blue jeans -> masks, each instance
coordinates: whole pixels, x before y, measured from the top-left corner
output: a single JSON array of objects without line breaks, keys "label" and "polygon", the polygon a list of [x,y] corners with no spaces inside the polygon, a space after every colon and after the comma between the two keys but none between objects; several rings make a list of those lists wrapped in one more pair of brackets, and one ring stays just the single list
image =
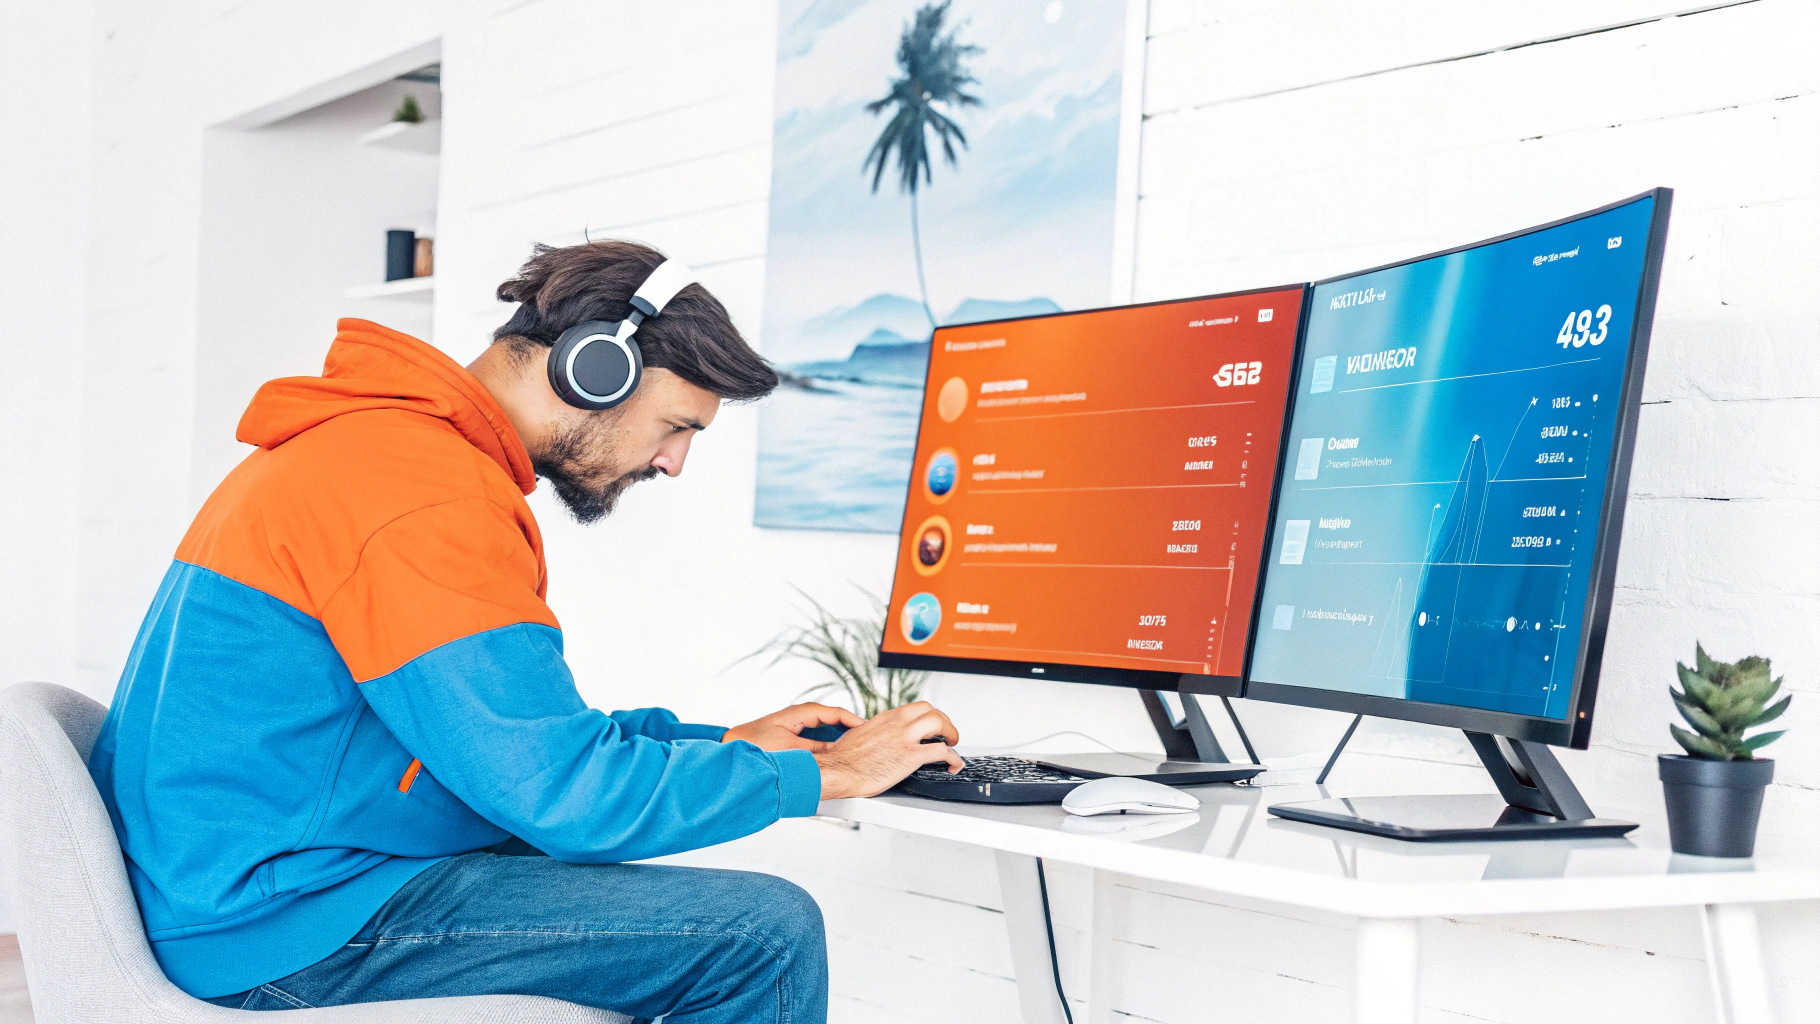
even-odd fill
[{"label": "blue jeans", "polygon": [[639,864],[577,865],[542,857],[475,853],[448,859],[423,872],[396,893],[348,943],[313,966],[249,991],[208,1001],[243,1009],[281,1009],[424,997],[499,994],[542,995],[670,1024],[729,1024],[734,1021],[821,1024],[826,1020],[828,983],[825,939],[820,908],[806,892],[788,881],[758,873]]}]

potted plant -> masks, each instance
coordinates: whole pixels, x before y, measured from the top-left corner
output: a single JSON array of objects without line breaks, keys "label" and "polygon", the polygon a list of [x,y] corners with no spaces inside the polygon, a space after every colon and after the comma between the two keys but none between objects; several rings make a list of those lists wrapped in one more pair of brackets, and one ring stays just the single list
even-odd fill
[{"label": "potted plant", "polygon": [[862,588],[874,611],[866,617],[839,617],[799,588],[794,588],[810,606],[801,612],[806,623],[784,629],[747,658],[772,654],[766,668],[786,659],[805,660],[825,668],[833,677],[804,691],[803,696],[831,693],[843,696],[857,714],[868,719],[886,710],[918,700],[928,672],[878,667],[878,657],[889,611],[885,602]]},{"label": "potted plant", "polygon": [[405,94],[392,117],[392,121],[415,124],[422,123],[425,117],[418,100],[411,94]]},{"label": "potted plant", "polygon": [[1719,857],[1751,857],[1764,793],[1773,776],[1775,761],[1756,757],[1755,752],[1784,734],[1784,729],[1745,737],[1745,730],[1765,724],[1784,714],[1792,697],[1770,703],[1782,685],[1782,678],[1772,678],[1768,659],[1752,655],[1732,664],[1713,660],[1697,643],[1695,668],[1676,662],[1681,689],[1670,688],[1671,698],[1693,731],[1671,724],[1671,733],[1686,755],[1658,755],[1659,776],[1664,787],[1672,849],[1677,853]]}]

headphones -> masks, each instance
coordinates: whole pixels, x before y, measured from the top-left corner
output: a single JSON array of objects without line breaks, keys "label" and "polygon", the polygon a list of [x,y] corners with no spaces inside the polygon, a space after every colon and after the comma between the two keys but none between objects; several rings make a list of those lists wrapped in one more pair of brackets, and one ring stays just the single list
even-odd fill
[{"label": "headphones", "polygon": [[642,376],[643,361],[640,349],[633,336],[639,324],[646,318],[658,315],[680,290],[697,280],[692,270],[680,261],[666,259],[652,271],[630,299],[631,310],[624,321],[590,321],[575,325],[564,332],[550,351],[547,366],[549,382],[558,395],[569,405],[588,410],[607,410],[626,402],[634,392]]}]

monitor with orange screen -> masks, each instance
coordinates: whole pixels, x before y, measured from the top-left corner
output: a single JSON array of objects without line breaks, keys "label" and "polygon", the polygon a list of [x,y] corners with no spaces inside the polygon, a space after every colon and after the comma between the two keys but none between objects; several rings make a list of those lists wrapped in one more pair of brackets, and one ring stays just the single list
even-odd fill
[{"label": "monitor with orange screen", "polygon": [[934,332],[917,444],[880,664],[1236,695],[1242,678],[1305,289],[1294,287],[949,327]]}]

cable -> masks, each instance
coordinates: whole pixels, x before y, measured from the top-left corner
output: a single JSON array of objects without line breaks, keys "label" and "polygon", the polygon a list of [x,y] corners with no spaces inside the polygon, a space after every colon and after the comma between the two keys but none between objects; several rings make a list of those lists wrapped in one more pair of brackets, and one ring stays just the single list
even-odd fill
[{"label": "cable", "polygon": [[1061,982],[1055,940],[1047,891],[1043,859],[1038,857],[1036,863],[1046,933],[1048,940],[1053,976],[1057,995],[1068,1024],[1074,1024],[1070,1007]]}]

